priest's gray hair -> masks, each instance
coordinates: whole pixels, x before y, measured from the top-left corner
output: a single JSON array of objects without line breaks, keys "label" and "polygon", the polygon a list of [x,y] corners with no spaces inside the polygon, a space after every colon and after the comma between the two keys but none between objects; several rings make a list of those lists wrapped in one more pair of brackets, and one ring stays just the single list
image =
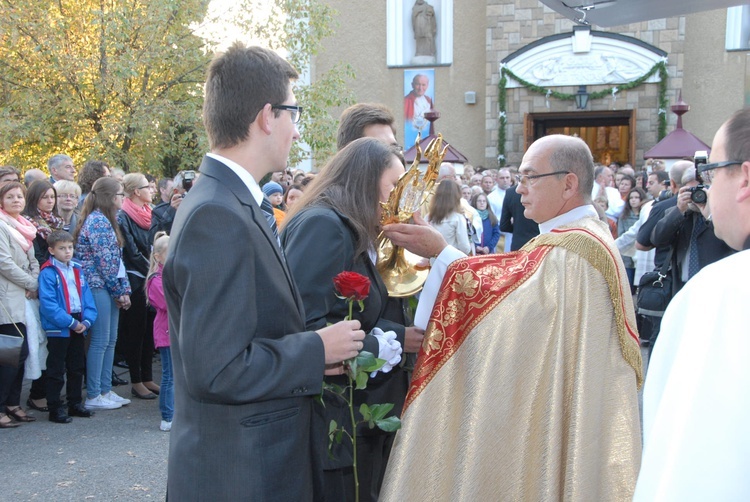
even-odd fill
[{"label": "priest's gray hair", "polygon": [[588,146],[582,139],[570,136],[561,136],[549,157],[549,162],[551,167],[554,171],[565,170],[572,172],[577,176],[579,183],[578,190],[580,195],[585,197],[586,201],[590,199],[594,181],[594,166],[592,154]]}]

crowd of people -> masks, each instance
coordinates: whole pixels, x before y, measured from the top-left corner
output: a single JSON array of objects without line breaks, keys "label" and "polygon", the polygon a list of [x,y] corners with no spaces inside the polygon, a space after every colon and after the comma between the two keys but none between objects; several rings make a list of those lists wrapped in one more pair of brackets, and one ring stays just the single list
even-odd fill
[{"label": "crowd of people", "polygon": [[[0,166],[0,262],[0,282],[3,310],[0,319],[1,333],[25,337],[17,365],[0,367],[0,428],[14,428],[37,419],[27,409],[47,412],[50,422],[70,423],[73,417],[92,417],[96,411],[117,409],[132,402],[113,391],[115,385],[128,384],[113,372],[116,353],[130,374],[132,396],[142,399],[158,399],[162,415],[161,430],[169,430],[171,423],[171,377],[166,355],[162,352],[162,386],[153,381],[152,370],[154,351],[169,346],[165,317],[156,264],[163,263],[167,252],[156,245],[158,252],[152,255],[153,239],[162,222],[152,220],[153,199],[157,189],[153,176],[136,173],[125,174],[98,160],[87,161],[78,173],[70,156],[59,153],[48,160],[47,174],[38,169],[27,170],[22,181],[20,172],[12,166]],[[174,193],[172,179],[159,181],[160,205],[169,204]],[[21,388],[24,378],[32,381],[25,410],[21,402]]]},{"label": "crowd of people", "polygon": [[[743,418],[717,390],[723,385],[740,395],[748,379],[734,356],[742,313],[710,299],[712,322],[723,327],[708,362],[700,342],[710,324],[700,317],[706,289],[730,302],[707,268],[728,276],[744,263],[749,245],[750,151],[745,147],[750,111],[740,111],[717,132],[710,164],[648,162],[637,173],[630,165],[598,164],[581,138],[550,134],[529,146],[519,166],[491,169],[442,163],[433,195],[411,222],[380,225],[382,206],[406,169],[391,111],[378,104],[357,104],[344,111],[339,125],[337,151],[317,175],[291,171],[285,165],[301,114],[291,86],[298,72],[272,51],[236,44],[213,60],[207,77],[203,119],[211,145],[199,168],[157,182],[142,173],[117,174],[103,162],[88,162],[78,176],[69,156],[51,157],[47,175],[28,170],[23,185],[15,168],[0,168],[0,287],[3,293],[0,333],[25,336],[18,367],[0,366],[0,428],[12,428],[35,419],[19,403],[23,378],[34,380],[27,403],[59,424],[130,403],[113,391],[113,364],[119,351],[130,373],[131,397],[159,401],[162,430],[171,431],[167,491],[176,500],[218,499],[349,500],[414,500],[562,499],[653,500],[750,492],[742,478],[747,453],[730,448],[733,434],[745,438]],[[404,299],[391,296],[378,271],[377,244],[382,235],[428,262],[431,268],[413,316]],[[662,318],[637,314],[633,296],[642,275],[669,263],[674,301]],[[323,388],[347,388],[346,362],[364,350],[385,362],[352,397],[355,411]],[[387,413],[403,420],[400,433],[344,424],[341,442],[328,442],[339,425],[362,420],[372,402],[393,404]],[[356,272],[369,280],[370,291],[357,310],[338,296],[333,280],[343,272]],[[662,332],[652,360],[654,376],[646,380],[642,435],[637,392],[645,382],[640,346]],[[163,366],[160,385],[153,380],[152,360],[157,349]],[[690,381],[709,408],[685,393],[681,381]],[[725,419],[725,430],[705,434],[704,424]],[[740,273],[732,287],[747,290]],[[707,469],[709,483],[694,479]]]}]

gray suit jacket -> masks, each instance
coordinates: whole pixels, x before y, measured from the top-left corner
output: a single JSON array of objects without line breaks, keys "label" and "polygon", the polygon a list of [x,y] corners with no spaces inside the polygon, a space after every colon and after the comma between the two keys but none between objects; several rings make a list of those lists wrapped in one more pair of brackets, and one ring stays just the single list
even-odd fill
[{"label": "gray suit jacket", "polygon": [[295,285],[264,216],[244,183],[228,167],[207,156],[200,167],[202,175],[180,206],[174,222],[168,257],[162,277],[168,308],[175,388],[175,415],[170,439],[168,494],[172,500],[211,500],[294,501],[315,499],[320,492],[320,471],[312,426],[313,397],[321,392],[325,360],[323,343],[317,333],[306,331],[303,305]]}]

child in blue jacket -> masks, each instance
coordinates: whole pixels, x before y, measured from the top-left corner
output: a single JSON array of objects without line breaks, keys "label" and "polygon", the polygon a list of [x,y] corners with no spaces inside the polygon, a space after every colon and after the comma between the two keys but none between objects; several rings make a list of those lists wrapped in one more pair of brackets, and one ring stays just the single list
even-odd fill
[{"label": "child in blue jacket", "polygon": [[[72,235],[65,231],[53,231],[47,239],[51,258],[42,265],[39,277],[39,295],[41,324],[47,335],[48,352],[47,363],[47,379],[46,390],[50,421],[57,423],[71,423],[71,416],[91,417],[93,412],[86,409],[82,403],[82,387],[85,364],[84,339],[86,331],[91,327],[97,316],[97,312],[91,292],[83,276],[80,266],[72,262],[74,250],[74,240]],[[67,413],[61,399],[60,395],[65,379],[67,369]]]}]

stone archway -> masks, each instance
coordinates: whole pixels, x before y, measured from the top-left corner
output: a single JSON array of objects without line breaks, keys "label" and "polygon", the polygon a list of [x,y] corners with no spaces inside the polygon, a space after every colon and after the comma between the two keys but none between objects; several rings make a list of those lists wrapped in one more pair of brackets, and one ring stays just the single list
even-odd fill
[{"label": "stone archway", "polygon": [[[572,32],[544,37],[514,52],[501,61],[501,65],[506,67],[521,79],[534,85],[547,88],[559,86],[600,85],[623,84],[634,80],[646,74],[653,66],[666,58],[667,53],[652,45],[635,38],[615,33],[593,31],[588,27],[576,26]],[[510,79],[505,88],[523,87],[522,83]],[[659,75],[655,74],[645,82],[659,82]]]}]

